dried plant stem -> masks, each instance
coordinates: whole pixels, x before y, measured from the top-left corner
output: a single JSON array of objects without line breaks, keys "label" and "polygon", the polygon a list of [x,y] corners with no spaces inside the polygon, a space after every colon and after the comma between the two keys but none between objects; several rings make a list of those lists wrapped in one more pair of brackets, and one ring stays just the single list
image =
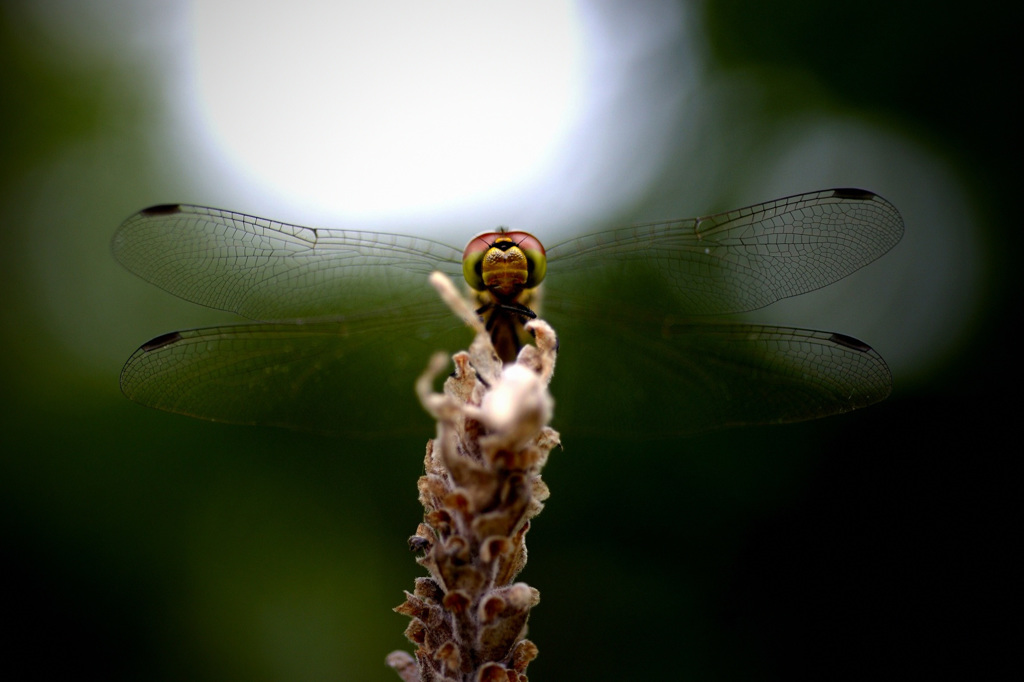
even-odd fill
[{"label": "dried plant stem", "polygon": [[417,484],[425,518],[409,541],[411,549],[423,552],[417,560],[431,575],[417,579],[415,588],[395,610],[412,618],[405,635],[417,648],[414,657],[403,651],[392,652],[386,660],[405,682],[526,682],[526,666],[537,656],[537,647],[525,637],[529,610],[539,602],[539,592],[522,582],[512,582],[527,563],[525,539],[532,518],[540,512],[549,493],[539,473],[551,449],[559,444],[558,434],[548,426],[554,404],[546,389],[553,373],[557,342],[553,330],[541,320],[527,324],[537,343],[523,348],[516,362],[504,367],[469,303],[464,301],[447,278],[431,279],[449,305],[478,331],[470,349],[454,355],[455,371],[445,382],[443,395],[432,392],[433,381],[447,364],[443,356],[435,356],[416,386],[422,404],[437,419],[437,435],[426,447],[425,472]]}]

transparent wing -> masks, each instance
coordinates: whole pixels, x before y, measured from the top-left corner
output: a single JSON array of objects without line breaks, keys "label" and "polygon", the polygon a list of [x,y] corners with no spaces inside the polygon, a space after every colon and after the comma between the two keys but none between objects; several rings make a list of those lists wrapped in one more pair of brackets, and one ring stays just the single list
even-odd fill
[{"label": "transparent wing", "polygon": [[[890,375],[881,358],[863,343],[841,335],[780,328],[677,323],[687,315],[750,310],[836,281],[881,255],[899,240],[904,226],[896,209],[875,194],[858,190],[826,190],[703,218],[625,228],[578,238],[549,248],[548,305],[562,343],[559,416],[588,431],[600,432],[613,423],[635,433],[689,433],[730,425],[797,421],[855,409],[884,398],[890,390]],[[413,402],[409,385],[433,350],[464,347],[466,335],[423,282],[435,268],[459,279],[461,251],[432,240],[380,233],[311,229],[209,208],[176,205],[150,208],[125,221],[113,239],[114,254],[133,272],[182,298],[261,320],[306,319],[300,322],[229,326],[172,333],[147,342],[126,362],[121,387],[134,400],[160,409],[215,420],[354,434],[388,432],[409,420],[397,418],[396,405]],[[458,330],[458,336],[444,338],[445,329]]]},{"label": "transparent wing", "polygon": [[581,297],[580,272],[599,277],[614,288],[627,288],[636,283],[672,299],[670,313],[696,315],[741,312],[760,308],[778,300],[823,287],[846,276],[881,256],[901,239],[904,224],[896,208],[875,193],[856,189],[830,189],[781,199],[706,217],[640,225],[587,235],[549,247],[549,299]]},{"label": "transparent wing", "polygon": [[[408,428],[428,428],[428,423],[412,392],[412,384],[431,354],[442,348],[454,349],[466,345],[470,334],[457,319],[443,311],[406,308],[401,316],[381,318],[377,316],[334,322],[241,324],[176,332],[155,338],[138,349],[125,364],[121,376],[121,390],[134,401],[166,411],[215,421],[288,427],[313,432],[355,435],[394,435]],[[424,422],[416,424],[417,416],[423,416]]]},{"label": "transparent wing", "polygon": [[728,426],[785,423],[812,419],[859,409],[884,399],[891,392],[891,375],[883,359],[870,347],[851,337],[819,331],[755,325],[667,323],[656,329],[646,325],[617,325],[614,340],[601,325],[589,325],[576,345],[560,336],[558,418],[593,433],[648,435],[690,434]]},{"label": "transparent wing", "polygon": [[127,268],[144,279],[184,299],[259,320],[333,316],[377,308],[384,309],[431,296],[425,277],[435,269],[461,278],[461,251],[430,239],[381,233],[307,228],[217,209],[183,205],[168,205],[149,208],[124,221],[112,240],[113,255]]}]

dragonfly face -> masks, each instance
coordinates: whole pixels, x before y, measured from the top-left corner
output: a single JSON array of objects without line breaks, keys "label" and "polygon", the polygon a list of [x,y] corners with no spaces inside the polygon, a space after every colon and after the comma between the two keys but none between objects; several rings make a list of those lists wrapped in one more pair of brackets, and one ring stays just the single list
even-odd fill
[{"label": "dragonfly face", "polygon": [[477,291],[488,291],[500,300],[514,299],[525,289],[533,289],[542,282],[546,273],[546,252],[538,239],[529,233],[501,230],[481,234],[470,241],[463,253],[463,273],[468,286]]},{"label": "dragonfly face", "polygon": [[[113,253],[130,271],[184,299],[234,313],[259,322],[167,333],[140,347],[125,364],[121,389],[136,402],[207,419],[345,433],[394,432],[393,401],[412,393],[409,387],[431,351],[464,346],[465,334],[424,282],[432,270],[463,277],[480,298],[481,310],[496,340],[533,314],[543,280],[545,316],[560,334],[559,374],[553,385],[561,418],[599,428],[615,423],[645,430],[688,433],[729,425],[797,421],[847,411],[879,401],[890,392],[891,378],[883,360],[864,343],[843,334],[718,322],[712,315],[747,311],[833,283],[879,257],[899,242],[904,226],[897,210],[881,197],[863,190],[831,189],[786,198],[710,216],[632,226],[584,235],[545,249],[533,235],[503,229],[478,236],[462,251],[432,239],[395,234],[308,228],[211,208],[172,204],[145,210],[126,220],[113,239]],[[506,338],[502,357],[512,359],[519,341]],[[643,296],[629,294],[639,283]]]}]

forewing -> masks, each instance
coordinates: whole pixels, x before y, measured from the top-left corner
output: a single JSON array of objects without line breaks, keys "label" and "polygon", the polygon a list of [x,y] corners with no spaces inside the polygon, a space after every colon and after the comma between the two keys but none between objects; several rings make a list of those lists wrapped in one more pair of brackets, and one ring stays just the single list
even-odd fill
[{"label": "forewing", "polygon": [[671,302],[670,314],[699,315],[749,311],[835,282],[883,255],[901,239],[904,224],[897,210],[882,197],[861,189],[831,189],[780,199],[707,217],[641,225],[592,234],[549,247],[549,298],[579,299],[594,288],[583,285],[582,272],[593,281],[598,277],[609,290],[624,290],[634,287],[649,288],[654,296],[664,294]]},{"label": "forewing", "polygon": [[412,415],[424,414],[415,402],[413,383],[434,351],[465,346],[470,335],[454,317],[442,310],[406,310],[398,328],[390,321],[383,327],[375,317],[328,323],[270,323],[233,325],[176,332],[158,337],[139,348],[128,360],[121,373],[121,389],[131,400],[162,410],[215,421],[288,427],[313,432],[355,435],[393,435],[413,426],[423,428]]},{"label": "forewing", "polygon": [[436,269],[461,278],[461,251],[430,239],[384,233],[308,228],[217,209],[185,205],[168,205],[149,208],[124,221],[111,242],[114,254],[123,265],[142,278],[186,300],[260,320],[337,316],[433,298],[432,290],[425,284],[428,273]]},{"label": "forewing", "polygon": [[754,325],[664,323],[660,328],[627,324],[617,327],[614,338],[603,329],[604,324],[582,326],[574,336],[560,335],[559,382],[554,394],[559,403],[560,423],[594,433],[652,435],[690,434],[729,426],[785,423],[813,419],[858,409],[884,399],[891,392],[891,375],[883,359],[866,344],[845,335],[799,329]]}]

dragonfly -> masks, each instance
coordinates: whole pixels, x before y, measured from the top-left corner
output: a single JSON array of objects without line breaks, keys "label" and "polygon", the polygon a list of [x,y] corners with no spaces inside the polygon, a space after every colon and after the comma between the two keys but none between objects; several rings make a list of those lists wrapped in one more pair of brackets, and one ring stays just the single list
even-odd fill
[{"label": "dragonfly", "polygon": [[245,322],[165,333],[141,345],[126,362],[119,379],[123,393],[136,402],[170,412],[229,423],[277,426],[323,433],[376,436],[409,432],[407,410],[415,400],[410,386],[434,350],[464,347],[466,331],[426,283],[431,271],[473,280],[482,253],[503,239],[526,251],[531,279],[481,308],[518,322],[540,313],[559,334],[559,359],[553,387],[559,428],[580,428],[589,433],[685,435],[731,426],[796,422],[846,412],[876,403],[890,394],[893,380],[884,359],[866,343],[842,333],[743,323],[733,317],[838,281],[880,257],[900,241],[905,225],[895,206],[868,190],[839,188],[800,194],[708,216],[642,224],[584,234],[545,249],[532,234],[502,230],[476,237],[465,250],[426,237],[356,230],[309,228],[224,210],[181,204],[153,206],[126,219],[111,240],[115,258],[133,273],[182,299],[249,318]]}]

